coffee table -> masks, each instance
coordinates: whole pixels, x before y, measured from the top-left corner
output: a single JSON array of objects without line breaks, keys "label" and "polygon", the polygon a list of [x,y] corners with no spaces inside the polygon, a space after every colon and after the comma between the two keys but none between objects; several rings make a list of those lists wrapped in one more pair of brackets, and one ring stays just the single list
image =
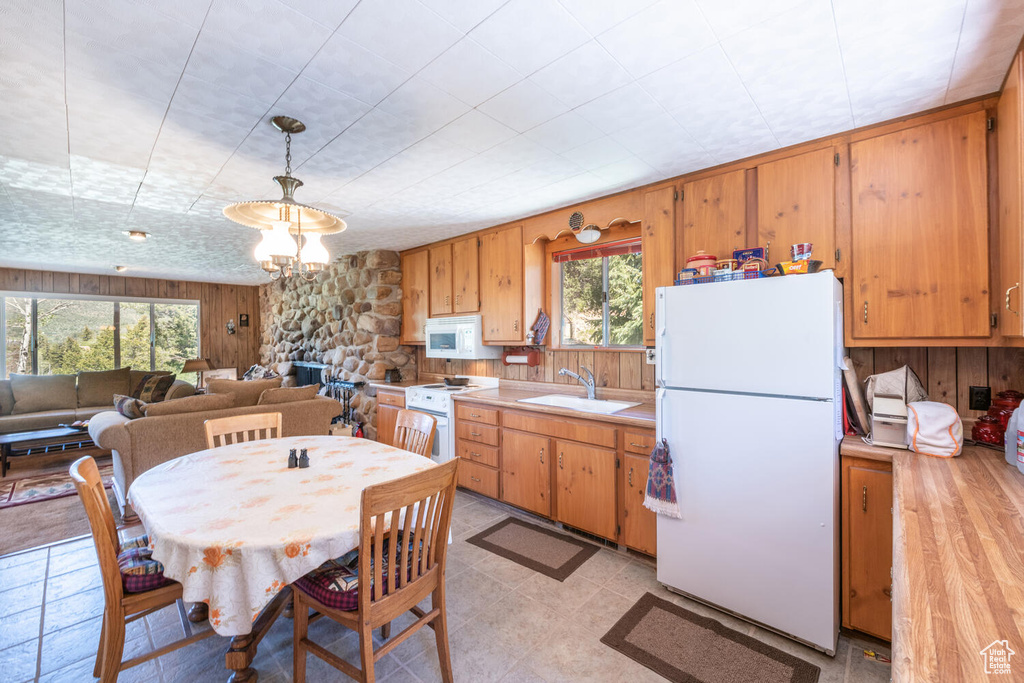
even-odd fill
[{"label": "coffee table", "polygon": [[8,458],[12,455],[12,451],[16,446],[19,450],[34,447],[48,447],[62,445],[68,445],[76,443],[80,445],[87,442],[92,444],[92,440],[87,431],[68,427],[58,427],[47,429],[4,434],[0,435],[0,477],[5,477],[9,467]]}]

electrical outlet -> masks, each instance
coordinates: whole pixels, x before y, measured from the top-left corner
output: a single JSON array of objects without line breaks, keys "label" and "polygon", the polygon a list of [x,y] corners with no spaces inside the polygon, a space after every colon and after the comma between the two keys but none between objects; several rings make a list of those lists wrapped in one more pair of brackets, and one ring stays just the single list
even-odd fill
[{"label": "electrical outlet", "polygon": [[651,365],[656,365],[656,360],[655,349],[651,348],[647,348],[645,351],[646,364]]},{"label": "electrical outlet", "polygon": [[984,411],[988,409],[991,403],[991,388],[987,386],[969,386],[969,410],[975,410]]}]

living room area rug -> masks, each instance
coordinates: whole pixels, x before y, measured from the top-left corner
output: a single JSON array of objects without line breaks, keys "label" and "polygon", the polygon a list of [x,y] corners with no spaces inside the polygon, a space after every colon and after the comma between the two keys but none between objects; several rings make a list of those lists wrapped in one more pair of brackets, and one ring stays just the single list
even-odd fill
[{"label": "living room area rug", "polygon": [[695,613],[650,593],[645,593],[600,641],[675,683],[817,683],[820,673],[820,668],[752,637],[729,628],[715,620]]},{"label": "living room area rug", "polygon": [[[76,488],[67,470],[31,475],[12,480],[0,480],[0,509],[2,509],[76,495]],[[113,467],[111,463],[98,465],[99,473],[104,482],[104,487],[109,489],[113,482]]]},{"label": "living room area rug", "polygon": [[522,521],[512,516],[466,540],[470,543],[559,581],[563,581],[599,550],[597,546],[556,531]]}]

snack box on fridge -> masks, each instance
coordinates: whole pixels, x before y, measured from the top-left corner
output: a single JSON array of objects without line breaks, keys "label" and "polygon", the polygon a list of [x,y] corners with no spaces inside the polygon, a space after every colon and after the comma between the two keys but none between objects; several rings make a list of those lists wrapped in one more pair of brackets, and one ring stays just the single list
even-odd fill
[{"label": "snack box on fridge", "polygon": [[742,264],[742,262],[752,258],[756,258],[765,259],[765,248],[761,247],[754,247],[756,248],[739,249],[732,252],[733,258]]}]

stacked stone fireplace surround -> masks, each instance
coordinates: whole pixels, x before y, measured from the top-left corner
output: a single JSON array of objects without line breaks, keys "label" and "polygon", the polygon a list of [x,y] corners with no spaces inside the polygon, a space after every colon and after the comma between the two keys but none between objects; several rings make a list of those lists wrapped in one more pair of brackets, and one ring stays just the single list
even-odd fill
[{"label": "stacked stone fireplace surround", "polygon": [[[294,383],[294,361],[304,361],[325,364],[328,378],[353,381],[383,381],[387,370],[398,369],[404,381],[417,378],[415,348],[400,345],[401,305],[400,255],[395,251],[372,250],[339,257],[312,282],[293,277],[272,282],[260,287],[261,335],[260,362],[284,376],[286,385]],[[363,424],[368,438],[376,438],[376,392],[365,387],[352,398],[353,418]]]}]

